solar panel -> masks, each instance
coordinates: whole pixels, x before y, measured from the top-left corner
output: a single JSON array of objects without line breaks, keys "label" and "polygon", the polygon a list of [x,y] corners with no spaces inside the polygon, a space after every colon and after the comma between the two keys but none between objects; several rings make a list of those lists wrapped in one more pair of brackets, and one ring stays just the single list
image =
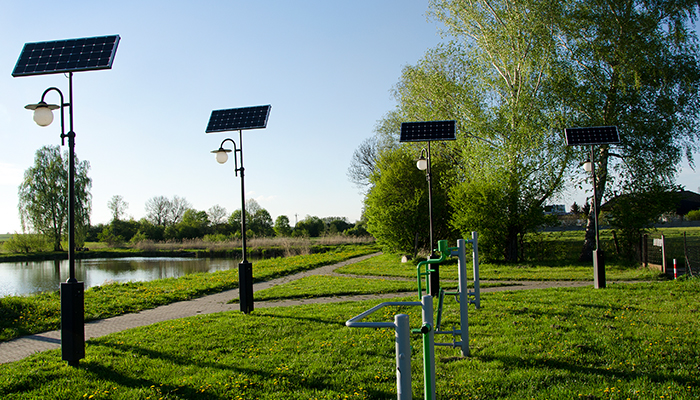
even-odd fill
[{"label": "solar panel", "polygon": [[401,129],[400,142],[421,141],[450,140],[456,140],[456,121],[452,120],[448,121],[407,122],[402,124]]},{"label": "solar panel", "polygon": [[12,74],[14,77],[71,72],[107,69],[111,68],[120,38],[118,35],[95,37],[32,43],[25,44]]},{"label": "solar panel", "polygon": [[222,110],[213,110],[205,133],[265,128],[267,123],[271,105],[266,105],[262,106],[256,106]]},{"label": "solar panel", "polygon": [[605,126],[603,127],[569,128],[565,128],[566,144],[570,146],[577,145],[611,144],[621,143],[620,142],[617,126]]}]

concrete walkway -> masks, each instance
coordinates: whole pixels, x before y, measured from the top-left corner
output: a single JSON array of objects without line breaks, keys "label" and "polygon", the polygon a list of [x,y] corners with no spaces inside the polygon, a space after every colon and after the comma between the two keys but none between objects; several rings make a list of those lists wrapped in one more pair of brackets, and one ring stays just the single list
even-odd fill
[{"label": "concrete walkway", "polygon": [[[85,339],[97,338],[112,333],[165,321],[198,315],[240,310],[239,304],[227,304],[230,300],[238,298],[238,288],[187,301],[178,302],[139,312],[91,322],[85,323]],[[60,330],[57,330],[23,337],[0,343],[0,364],[17,361],[38,352],[60,348]],[[395,293],[390,294],[341,296],[309,299],[260,302],[255,302],[254,307],[259,308],[293,306],[307,304],[394,298],[402,295]],[[264,282],[254,284],[254,292],[297,280],[310,275],[338,275],[334,271],[343,266],[370,258],[382,253],[377,253],[355,258],[339,263]],[[591,285],[591,282],[507,282],[509,286],[481,288],[481,293],[511,290],[539,289],[553,287],[578,287]]]}]

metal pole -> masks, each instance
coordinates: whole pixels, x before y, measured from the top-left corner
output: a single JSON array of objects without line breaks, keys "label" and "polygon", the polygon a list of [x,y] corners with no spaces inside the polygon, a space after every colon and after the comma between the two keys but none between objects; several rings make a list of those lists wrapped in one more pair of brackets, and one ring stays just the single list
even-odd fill
[{"label": "metal pole", "polygon": [[247,259],[246,236],[246,221],[245,198],[244,171],[242,141],[242,130],[239,130],[239,148],[240,164],[241,190],[242,214],[241,218],[242,250],[243,259],[239,265],[239,289],[240,309],[243,313],[248,314],[254,310],[253,283],[252,274],[252,264]]},{"label": "metal pole", "polygon": [[398,400],[412,400],[411,375],[411,356],[410,335],[409,316],[405,314],[397,314],[395,318],[396,354],[396,365],[397,397]]},{"label": "metal pole", "polygon": [[69,72],[68,76],[69,80],[69,131],[68,135],[69,147],[69,179],[68,190],[69,204],[68,209],[69,215],[68,238],[69,282],[77,282],[75,275],[75,224],[75,193],[74,189],[75,173],[75,166],[74,162],[75,154],[75,133],[73,127],[73,107],[72,72]]},{"label": "metal pole", "polygon": [[591,161],[593,185],[593,206],[596,247],[592,254],[594,267],[594,287],[597,289],[606,287],[604,256],[603,252],[600,248],[599,226],[598,219],[598,196],[597,191],[596,168],[595,170],[596,160],[593,145],[591,145]]},{"label": "metal pole", "polygon": [[470,357],[469,340],[468,313],[469,298],[466,269],[466,241],[463,239],[457,239],[458,255],[458,274],[460,318],[460,326],[461,352],[463,357]]},{"label": "metal pole", "polygon": [[242,262],[247,263],[246,239],[246,222],[245,199],[244,172],[243,160],[242,137],[242,129],[239,132],[239,145],[240,169],[239,167],[241,182],[241,191],[242,213],[241,227],[242,227],[242,253],[243,258]]},{"label": "metal pole", "polygon": [[472,246],[473,268],[474,282],[474,289],[475,301],[474,301],[476,309],[480,309],[480,289],[479,266],[478,243],[478,232],[474,231],[472,233],[472,238],[471,242]]},{"label": "metal pole", "polygon": [[423,324],[421,328],[421,333],[423,334],[424,360],[424,396],[425,400],[435,400],[436,396],[435,387],[435,365],[434,342],[433,315],[433,297],[429,295],[425,295],[422,299],[422,320]]},{"label": "metal pole", "polygon": [[[429,216],[429,245],[430,254],[429,258],[435,258],[433,243],[434,243],[433,233],[432,190],[431,154],[430,141],[428,141],[426,178],[428,183]],[[433,296],[438,296],[440,288],[439,279],[439,266],[436,264],[430,266],[433,268],[429,275],[429,281],[428,293]]]},{"label": "metal pole", "polygon": [[72,72],[69,72],[69,131],[67,135],[69,143],[68,200],[68,247],[69,279],[64,283],[60,283],[61,313],[61,339],[62,359],[72,366],[79,366],[79,360],[85,357],[84,308],[84,283],[77,281],[75,274],[75,194],[74,186],[75,176],[75,133],[73,129],[73,109]]}]

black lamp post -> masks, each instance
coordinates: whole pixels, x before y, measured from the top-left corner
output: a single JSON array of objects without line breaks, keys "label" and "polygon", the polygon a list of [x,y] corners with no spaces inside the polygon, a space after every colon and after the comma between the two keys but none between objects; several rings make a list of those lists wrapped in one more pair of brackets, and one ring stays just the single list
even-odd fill
[{"label": "black lamp post", "polygon": [[[211,152],[216,154],[216,161],[222,164],[228,160],[228,153],[233,151],[223,148],[224,143],[230,141],[233,145],[235,169],[236,175],[240,172],[241,182],[241,203],[242,219],[241,223],[242,233],[242,247],[243,259],[239,265],[239,284],[240,310],[246,314],[251,313],[254,309],[252,265],[247,259],[246,238],[246,220],[244,174],[242,144],[242,130],[259,129],[266,127],[271,105],[213,110],[205,133],[215,133],[227,131],[239,131],[239,146],[231,139],[226,139],[222,141],[219,149]],[[240,168],[238,164],[238,157],[240,157]]]},{"label": "black lamp post", "polygon": [[[456,120],[449,120],[447,121],[431,121],[405,122],[401,124],[400,142],[428,142],[427,151],[424,147],[421,152],[421,156],[417,163],[418,169],[426,171],[426,179],[428,183],[429,221],[430,258],[434,258],[433,237],[432,193],[432,187],[430,143],[432,141],[456,140]],[[428,293],[433,296],[437,296],[440,290],[439,281],[439,268],[437,264],[432,264],[429,279],[429,284]]]},{"label": "black lamp post", "polygon": [[[68,245],[69,279],[60,285],[61,301],[61,336],[62,358],[72,366],[77,366],[80,359],[85,358],[84,327],[84,284],[75,278],[75,195],[74,190],[75,172],[74,159],[75,133],[73,129],[73,110],[74,106],[72,84],[73,72],[111,69],[120,39],[119,35],[104,36],[31,43],[25,43],[11,76],[18,77],[62,73],[67,74],[69,81],[69,102],[65,103],[63,93],[54,87],[45,90],[39,103],[24,107],[34,111],[34,120],[41,126],[48,126],[53,120],[52,110],[61,108],[61,138],[64,145],[66,136],[69,142],[68,213]],[[49,91],[56,91],[62,100],[60,105],[47,104],[44,100]],[[69,110],[69,132],[65,134],[64,110],[67,106]]]},{"label": "black lamp post", "polygon": [[[426,172],[426,178],[428,185],[428,200],[429,222],[429,239],[430,259],[434,258],[434,249],[433,245],[434,241],[433,230],[432,195],[432,181],[431,166],[430,145],[430,141],[428,141],[428,147],[422,149],[420,157],[417,161],[416,165],[418,169]],[[439,264],[432,264],[429,279],[429,284],[428,293],[434,296],[438,294],[440,289],[439,278]]]},{"label": "black lamp post", "polygon": [[595,156],[594,145],[608,145],[620,143],[620,138],[618,130],[616,126],[600,126],[598,127],[587,127],[565,128],[565,134],[566,144],[569,146],[581,146],[585,145],[590,146],[590,158],[583,164],[585,171],[592,173],[593,195],[593,206],[595,237],[595,249],[592,253],[593,258],[594,276],[594,288],[606,288],[604,256],[603,251],[600,247],[600,243],[598,217],[598,206],[597,179],[595,169]]},{"label": "black lamp post", "polygon": [[[39,103],[25,106],[25,108],[34,111],[34,121],[40,126],[44,127],[50,125],[53,121],[53,115],[52,111],[61,108],[61,134],[62,144],[65,145],[65,138],[68,138],[69,156],[68,185],[68,248],[69,280],[60,284],[61,310],[61,333],[62,359],[72,366],[77,366],[80,359],[85,358],[84,331],[84,283],[77,281],[75,274],[75,194],[74,186],[75,178],[75,134],[73,126],[72,72],[69,72],[69,102],[65,103],[63,94],[58,88],[52,87],[45,90]],[[44,101],[46,96],[51,91],[57,92],[60,97],[60,105],[48,104]],[[65,133],[64,107],[69,109],[69,133]]]},{"label": "black lamp post", "polygon": [[[239,264],[239,286],[240,310],[246,314],[252,312],[254,308],[252,268],[252,264],[247,259],[246,236],[246,222],[245,195],[244,174],[242,144],[242,129],[239,133],[239,142],[240,146],[237,148],[236,143],[230,138],[224,139],[218,149],[211,152],[215,154],[217,163],[223,164],[227,162],[229,153],[233,151],[233,155],[235,167],[235,171],[236,177],[240,171],[241,185],[241,209],[242,255],[243,259]],[[225,149],[223,146],[227,141],[232,143],[234,150]],[[237,164],[240,157],[240,168]]]},{"label": "black lamp post", "polygon": [[595,239],[595,248],[592,253],[594,272],[594,287],[597,289],[601,289],[606,287],[605,265],[604,253],[600,246],[599,224],[598,217],[598,210],[597,206],[598,202],[596,173],[595,169],[594,154],[593,146],[591,146],[591,156],[584,162],[583,167],[585,171],[592,174],[593,200],[593,205],[592,205],[594,217]]}]

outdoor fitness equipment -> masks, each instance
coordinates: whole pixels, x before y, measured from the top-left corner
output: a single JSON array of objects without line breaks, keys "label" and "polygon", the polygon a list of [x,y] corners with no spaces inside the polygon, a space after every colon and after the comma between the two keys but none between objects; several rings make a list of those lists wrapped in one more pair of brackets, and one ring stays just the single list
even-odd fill
[{"label": "outdoor fitness equipment", "polygon": [[[346,321],[346,327],[395,328],[396,349],[397,400],[412,400],[411,386],[410,333],[421,333],[423,340],[424,374],[424,399],[429,400],[434,400],[436,395],[435,388],[435,361],[434,346],[448,346],[461,348],[462,356],[470,356],[468,330],[468,305],[472,303],[480,308],[480,298],[478,268],[478,236],[476,232],[472,232],[472,240],[468,241],[461,239],[457,241],[457,247],[449,248],[446,240],[438,241],[439,258],[420,262],[418,266],[418,282],[420,302],[384,302]],[[421,282],[421,277],[426,275],[426,281],[430,275],[431,269],[428,265],[443,262],[448,255],[458,257],[458,266],[459,288],[458,292],[446,292],[441,289],[439,294],[438,321],[436,325],[433,324],[433,296],[429,294],[422,295]],[[422,306],[422,324],[420,329],[409,330],[409,316],[405,314],[395,315],[394,322],[359,322],[364,318],[381,309],[390,306]],[[450,331],[439,331],[444,294],[454,295],[460,305],[460,330],[454,329]],[[474,292],[469,292],[467,287],[466,264],[466,243],[471,243],[473,250]],[[435,343],[434,334],[453,334],[453,343]],[[425,267],[425,272],[420,272],[420,267]],[[456,335],[460,335],[460,341],[456,341]],[[474,296],[474,300],[469,300],[470,296]]]}]

